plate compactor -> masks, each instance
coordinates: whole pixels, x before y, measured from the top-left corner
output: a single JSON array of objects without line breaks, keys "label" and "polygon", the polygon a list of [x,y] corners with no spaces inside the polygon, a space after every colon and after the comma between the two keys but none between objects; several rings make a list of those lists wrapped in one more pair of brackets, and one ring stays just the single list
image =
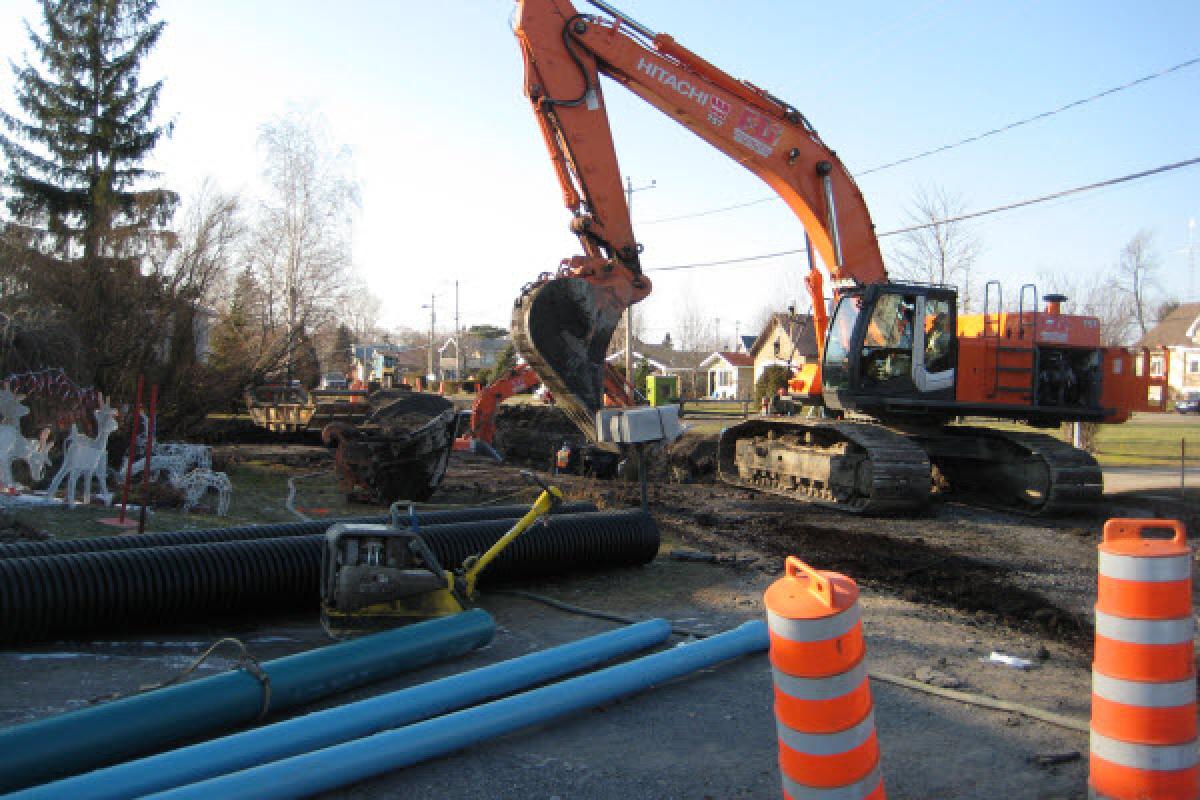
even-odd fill
[{"label": "plate compactor", "polygon": [[562,501],[561,490],[545,484],[530,473],[523,473],[544,488],[528,512],[503,536],[483,554],[469,557],[457,571],[444,569],[415,525],[405,529],[395,514],[391,525],[338,523],[326,532],[321,568],[321,623],[328,634],[336,638],[366,633],[426,619],[452,615],[466,610],[475,599],[477,582],[481,573],[509,544]]}]

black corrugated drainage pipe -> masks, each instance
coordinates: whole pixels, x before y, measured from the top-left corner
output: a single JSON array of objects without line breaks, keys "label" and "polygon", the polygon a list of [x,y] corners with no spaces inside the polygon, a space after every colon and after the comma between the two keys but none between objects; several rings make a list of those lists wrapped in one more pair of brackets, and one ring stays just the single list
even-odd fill
[{"label": "black corrugated drainage pipe", "polygon": [[[269,524],[137,534],[32,542],[22,542],[0,545],[0,559],[153,547],[300,536],[318,534],[337,523],[387,523],[389,516],[375,515]],[[417,512],[418,521],[421,526],[447,524],[494,519],[515,519],[524,515],[530,507],[519,505],[503,505]],[[596,506],[589,502],[574,502],[561,505],[554,513],[596,512]]]},{"label": "black corrugated drainage pipe", "polygon": [[[0,644],[49,639],[67,634],[89,634],[147,624],[282,611],[316,610],[319,596],[319,568],[324,534],[305,536],[159,547],[0,560]],[[558,575],[575,570],[638,565],[653,560],[659,545],[659,533],[651,516],[639,510],[558,515],[532,527],[503,552],[481,577],[484,583]],[[511,528],[512,520],[491,520],[424,527],[422,532],[436,556],[445,568],[457,568],[470,555],[481,553]]]}]

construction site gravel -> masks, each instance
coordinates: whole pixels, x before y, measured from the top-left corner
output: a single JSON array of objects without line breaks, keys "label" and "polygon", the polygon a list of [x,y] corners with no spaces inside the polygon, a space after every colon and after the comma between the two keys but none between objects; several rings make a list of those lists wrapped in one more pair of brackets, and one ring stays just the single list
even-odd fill
[{"label": "construction site gravel", "polygon": [[[650,483],[650,506],[664,537],[659,557],[645,567],[569,576],[511,587],[634,618],[666,617],[680,627],[711,633],[763,616],[762,593],[781,574],[785,555],[799,556],[818,568],[843,572],[861,585],[868,667],[878,676],[893,676],[1054,712],[1085,723],[1089,714],[1091,625],[1097,539],[1105,517],[1123,515],[1194,516],[1196,504],[1156,489],[1109,495],[1091,518],[1036,520],[943,502],[921,516],[880,519],[848,516],[716,483],[703,474],[707,443],[693,440],[660,463],[663,480]],[[770,670],[765,654],[742,659],[591,711],[323,796],[341,798],[418,797],[557,798],[772,798],[780,796]],[[877,679],[872,684],[886,787],[891,798],[1085,798],[1088,736],[1011,712],[987,710]],[[91,699],[172,677],[204,645],[223,634],[241,637],[261,660],[324,645],[317,619],[292,615],[132,633],[99,641],[62,642],[0,653],[0,724],[15,724],[83,706]],[[499,629],[493,644],[464,658],[334,697],[320,708],[415,684],[610,629],[614,623],[555,610],[522,596],[492,592],[480,604],[497,618]],[[456,454],[433,503],[508,502],[531,494],[519,468]],[[636,504],[637,486],[566,475],[554,479],[569,496],[616,509]],[[1032,668],[1019,670],[988,660],[993,652],[1028,658]],[[234,659],[214,658],[199,669],[200,676],[235,667]]]}]

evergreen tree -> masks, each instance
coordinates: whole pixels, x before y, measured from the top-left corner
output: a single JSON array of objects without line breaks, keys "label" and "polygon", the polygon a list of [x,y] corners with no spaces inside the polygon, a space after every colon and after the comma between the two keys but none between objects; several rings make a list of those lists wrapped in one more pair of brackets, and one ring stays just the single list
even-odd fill
[{"label": "evergreen tree", "polygon": [[252,312],[250,308],[253,296],[257,289],[252,276],[244,270],[237,277],[228,308],[219,318],[211,334],[212,351],[211,362],[215,368],[228,371],[243,370],[248,379],[257,359],[250,344],[254,339]]},{"label": "evergreen tree", "polygon": [[0,118],[10,135],[0,135],[0,143],[9,162],[8,184],[13,191],[7,203],[13,218],[49,236],[41,240],[61,256],[112,257],[129,252],[121,234],[138,233],[149,224],[165,225],[178,201],[173,192],[140,189],[138,184],[158,176],[140,166],[171,126],[151,124],[163,82],[141,87],[139,79],[140,63],[158,41],[165,23],[151,21],[157,0],[41,0],[45,36],[27,27],[29,38],[44,67],[13,65],[18,103],[31,119],[27,122],[0,110]]},{"label": "evergreen tree", "polygon": [[334,371],[344,375],[349,373],[353,365],[353,355],[352,350],[356,342],[352,331],[344,324],[340,324],[337,328],[334,341],[332,357],[329,367],[329,371]]},{"label": "evergreen tree", "polygon": [[[143,266],[169,249],[173,240],[164,230],[178,201],[174,192],[144,186],[159,176],[141,166],[171,126],[154,124],[162,81],[143,87],[139,76],[141,63],[160,38],[165,23],[152,20],[157,0],[40,0],[44,33],[26,28],[39,64],[14,65],[17,102],[26,118],[0,109],[0,146],[9,163],[6,179],[10,225],[21,233],[27,247],[22,275],[30,301],[61,307],[73,321],[88,351],[98,385],[108,390],[127,380],[130,369],[145,368],[171,337],[169,320],[178,319],[162,286],[143,277]],[[148,321],[159,327],[147,330]]]}]

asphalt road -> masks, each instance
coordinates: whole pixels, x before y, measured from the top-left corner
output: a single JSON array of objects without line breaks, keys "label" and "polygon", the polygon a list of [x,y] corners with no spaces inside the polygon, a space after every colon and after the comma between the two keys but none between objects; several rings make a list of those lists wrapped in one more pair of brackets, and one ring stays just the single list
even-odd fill
[{"label": "asphalt road", "polygon": [[[1105,491],[1109,493],[1135,491],[1180,489],[1181,477],[1178,467],[1153,467],[1137,466],[1135,467],[1105,467],[1103,471]],[[1188,468],[1183,475],[1184,485],[1189,488],[1200,487],[1200,468]]]}]

